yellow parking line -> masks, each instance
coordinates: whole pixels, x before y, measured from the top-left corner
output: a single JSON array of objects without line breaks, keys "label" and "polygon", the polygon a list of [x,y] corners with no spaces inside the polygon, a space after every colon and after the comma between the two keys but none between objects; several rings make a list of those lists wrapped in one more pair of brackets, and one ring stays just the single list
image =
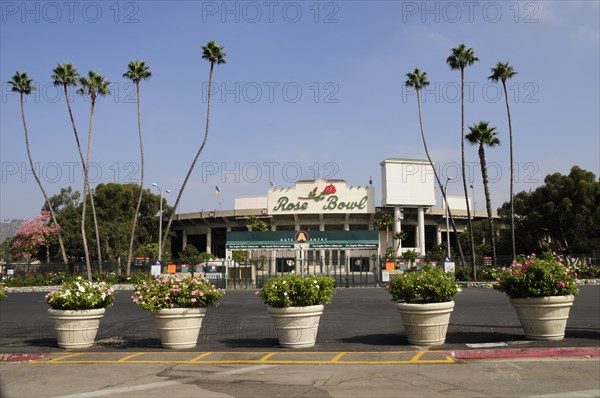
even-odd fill
[{"label": "yellow parking line", "polygon": [[131,358],[133,358],[144,354],[143,352],[139,352],[127,356],[116,361],[119,362],[125,362]]},{"label": "yellow parking line", "polygon": [[[455,363],[453,359],[442,351],[425,351],[359,352],[300,352],[296,351],[266,352],[189,352],[183,351],[122,353],[118,352],[84,352],[64,354],[56,353],[48,358],[40,359],[28,362],[32,364],[116,364],[120,363],[133,364],[287,364],[316,365],[330,364],[337,365],[418,364],[432,364]],[[403,359],[409,355],[413,355],[408,359]],[[427,359],[422,358],[427,354]],[[399,359],[391,359],[395,357]]]},{"label": "yellow parking line", "polygon": [[342,352],[340,353],[334,357],[331,361],[333,363],[335,363],[341,358],[348,353],[345,352]]},{"label": "yellow parking line", "polygon": [[206,352],[202,354],[197,356],[190,361],[192,363],[196,362],[201,359],[207,356],[212,354],[212,352]]},{"label": "yellow parking line", "polygon": [[275,352],[271,352],[259,359],[259,362],[264,362],[266,361],[271,357],[276,354],[278,353]]}]

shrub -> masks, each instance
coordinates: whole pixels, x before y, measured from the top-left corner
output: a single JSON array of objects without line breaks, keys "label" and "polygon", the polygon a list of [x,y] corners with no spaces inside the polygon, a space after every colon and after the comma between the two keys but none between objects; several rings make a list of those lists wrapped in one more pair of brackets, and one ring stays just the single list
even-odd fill
[{"label": "shrub", "polygon": [[538,258],[534,253],[530,256],[521,256],[510,267],[500,270],[496,279],[498,281],[494,286],[495,289],[505,293],[511,298],[541,297],[550,296],[575,295],[578,294],[579,290],[576,284],[577,274],[574,268],[565,266],[562,261],[561,257],[547,251],[542,258]]},{"label": "shrub", "polygon": [[92,282],[84,280],[80,276],[77,280],[64,282],[61,286],[59,290],[53,290],[45,296],[45,301],[49,304],[51,308],[61,310],[80,310],[106,308],[112,305],[114,298],[114,292],[110,285],[103,282]]},{"label": "shrub", "polygon": [[410,272],[393,277],[390,283],[386,288],[392,296],[392,301],[403,301],[407,303],[435,303],[451,301],[454,295],[461,291],[456,282],[453,273],[447,273],[440,269],[435,269],[429,264],[425,264],[422,271],[416,271]]},{"label": "shrub", "polygon": [[204,279],[195,277],[189,277],[181,278],[177,275],[162,275],[154,278],[149,281],[143,280],[139,283],[135,285],[135,291],[132,297],[133,301],[145,310],[152,311],[157,311],[164,309],[177,307],[184,308],[196,308],[217,307],[219,299],[223,297],[225,291],[214,287],[211,283]]},{"label": "shrub", "polygon": [[295,274],[282,276],[269,279],[261,290],[257,291],[256,295],[260,297],[267,305],[277,308],[284,308],[294,306],[302,307],[330,303],[335,292],[335,279],[321,275],[315,275],[306,277],[302,277]]}]

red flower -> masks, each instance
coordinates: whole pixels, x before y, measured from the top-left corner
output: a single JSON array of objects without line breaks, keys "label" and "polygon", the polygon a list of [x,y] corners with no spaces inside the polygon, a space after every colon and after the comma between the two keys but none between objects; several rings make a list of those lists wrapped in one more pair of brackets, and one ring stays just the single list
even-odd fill
[{"label": "red flower", "polygon": [[333,184],[329,184],[324,190],[324,193],[328,195],[336,193],[336,189],[334,185]]}]

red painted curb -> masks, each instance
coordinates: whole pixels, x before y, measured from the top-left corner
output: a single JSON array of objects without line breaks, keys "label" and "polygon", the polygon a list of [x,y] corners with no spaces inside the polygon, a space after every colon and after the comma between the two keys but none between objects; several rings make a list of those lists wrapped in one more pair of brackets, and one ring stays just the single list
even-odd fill
[{"label": "red painted curb", "polygon": [[474,350],[464,350],[446,351],[446,354],[454,358],[461,359],[483,359],[506,358],[524,358],[547,357],[600,357],[600,347],[559,347],[555,348],[534,348],[512,349],[496,349]]},{"label": "red painted curb", "polygon": [[20,362],[36,360],[43,358],[48,356],[50,354],[0,354],[0,362]]}]

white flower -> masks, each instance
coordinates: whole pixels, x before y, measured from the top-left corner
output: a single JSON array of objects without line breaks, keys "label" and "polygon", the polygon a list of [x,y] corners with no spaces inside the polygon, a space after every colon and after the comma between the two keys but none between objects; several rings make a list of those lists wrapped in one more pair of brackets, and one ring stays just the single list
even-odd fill
[{"label": "white flower", "polygon": [[287,296],[287,292],[284,292],[284,296]]}]

